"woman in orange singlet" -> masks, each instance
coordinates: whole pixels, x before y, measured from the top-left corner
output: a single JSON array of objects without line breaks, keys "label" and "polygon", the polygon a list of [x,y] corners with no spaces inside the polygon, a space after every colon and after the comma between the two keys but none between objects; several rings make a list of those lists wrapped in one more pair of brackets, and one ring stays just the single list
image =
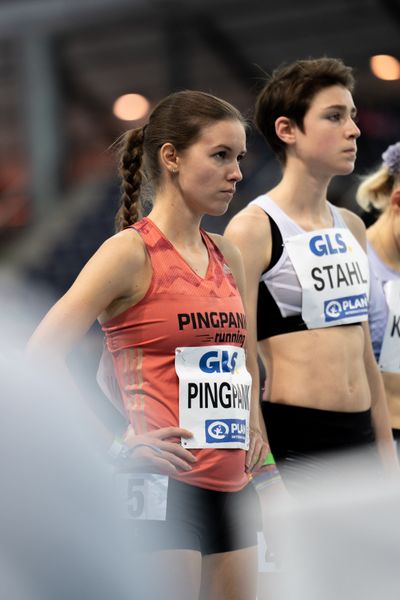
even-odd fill
[{"label": "woman in orange singlet", "polygon": [[[245,365],[246,320],[241,297],[243,274],[240,255],[228,240],[204,232],[199,226],[203,214],[222,215],[226,211],[242,176],[239,163],[246,153],[245,121],[233,106],[206,93],[187,91],[169,95],[153,111],[146,126],[126,132],[121,144],[120,171],[123,182],[122,203],[116,219],[118,233],[104,243],[88,263],[66,295],[51,310],[30,340],[30,353],[47,348],[62,360],[97,317],[102,325],[126,415],[130,424],[122,442],[114,441],[110,450],[116,462],[127,468],[149,471],[131,482],[138,519],[131,522],[137,546],[152,553],[146,597],[192,599],[255,599],[257,500],[249,479],[262,465],[269,449],[261,434],[256,401],[251,411],[251,379]],[[153,207],[148,216],[138,220],[142,179],[153,188]],[[157,507],[151,494],[151,489],[157,490]]]}]

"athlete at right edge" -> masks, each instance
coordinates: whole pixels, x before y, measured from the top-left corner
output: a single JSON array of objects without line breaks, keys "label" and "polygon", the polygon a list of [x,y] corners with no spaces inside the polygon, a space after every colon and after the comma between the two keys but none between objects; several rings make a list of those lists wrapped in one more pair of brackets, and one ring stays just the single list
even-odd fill
[{"label": "athlete at right edge", "polygon": [[294,491],[324,474],[324,457],[335,451],[362,448],[362,453],[372,465],[376,447],[386,471],[398,471],[382,381],[374,359],[367,325],[369,282],[365,229],[361,220],[349,210],[335,208],[327,199],[327,188],[333,176],[350,174],[354,168],[359,130],[354,120],[356,112],[352,96],[354,81],[351,68],[336,59],[322,58],[313,60],[300,60],[275,70],[258,96],[255,117],[257,127],[272,147],[282,166],[283,177],[275,188],[257,198],[235,216],[228,226],[225,235],[239,247],[244,258],[247,281],[247,301],[253,384],[258,385],[257,344],[267,375],[262,408],[270,446],[289,491]]}]

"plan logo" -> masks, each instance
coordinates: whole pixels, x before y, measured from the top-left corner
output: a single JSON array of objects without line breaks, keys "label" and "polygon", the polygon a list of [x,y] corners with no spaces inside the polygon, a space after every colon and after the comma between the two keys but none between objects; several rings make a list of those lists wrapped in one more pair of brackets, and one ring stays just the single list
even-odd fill
[{"label": "plan logo", "polygon": [[212,443],[237,442],[244,443],[246,440],[246,421],[241,419],[225,419],[221,420],[206,420],[205,423],[206,443]]},{"label": "plan logo", "polygon": [[352,317],[365,317],[368,313],[368,299],[366,294],[361,294],[359,295],[355,295],[329,300],[324,302],[324,315],[326,323],[341,319]]}]

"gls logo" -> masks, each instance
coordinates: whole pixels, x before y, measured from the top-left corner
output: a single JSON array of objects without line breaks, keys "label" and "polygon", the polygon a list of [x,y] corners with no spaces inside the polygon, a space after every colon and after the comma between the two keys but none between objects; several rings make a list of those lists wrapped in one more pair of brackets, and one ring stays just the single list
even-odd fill
[{"label": "gls logo", "polygon": [[316,235],[311,238],[309,242],[309,246],[313,254],[317,256],[323,256],[335,254],[341,254],[346,252],[347,248],[346,244],[342,238],[342,234],[337,232],[334,236],[334,241],[332,241],[329,234],[320,235]]},{"label": "gls logo", "polygon": [[233,373],[235,369],[238,354],[236,351],[231,353],[225,349],[221,351],[210,351],[202,355],[199,362],[199,366],[202,371],[206,373]]}]

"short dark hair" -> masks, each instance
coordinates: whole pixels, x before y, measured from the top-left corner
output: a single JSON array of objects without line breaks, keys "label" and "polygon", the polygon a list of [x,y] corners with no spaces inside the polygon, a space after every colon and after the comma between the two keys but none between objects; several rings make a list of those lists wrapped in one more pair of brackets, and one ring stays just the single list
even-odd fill
[{"label": "short dark hair", "polygon": [[286,144],[276,135],[275,124],[277,118],[284,116],[293,120],[300,129],[304,132],[304,117],[309,108],[314,97],[320,90],[333,85],[340,85],[352,92],[355,84],[352,68],[344,64],[341,59],[322,57],[324,58],[298,60],[289,64],[284,64],[275,69],[258,95],[255,108],[255,122],[258,129],[270,145],[280,162],[286,164]]}]

